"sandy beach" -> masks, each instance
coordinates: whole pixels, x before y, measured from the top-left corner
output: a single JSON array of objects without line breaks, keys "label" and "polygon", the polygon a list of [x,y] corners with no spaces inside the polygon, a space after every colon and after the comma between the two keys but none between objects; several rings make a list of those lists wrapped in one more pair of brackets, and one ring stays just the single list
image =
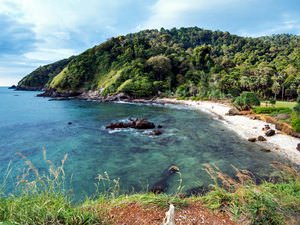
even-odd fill
[{"label": "sandy beach", "polygon": [[[224,123],[228,128],[233,130],[241,137],[246,139],[261,136],[263,136],[268,140],[263,142],[259,141],[255,142],[263,147],[261,148],[266,148],[279,154],[288,159],[292,162],[300,166],[300,152],[296,148],[298,143],[300,143],[300,139],[284,134],[279,131],[275,129],[275,125],[259,120],[253,120],[246,116],[239,115],[233,116],[225,115],[231,107],[225,104],[208,101],[202,101],[180,100],[165,98],[159,99],[156,101],[162,103],[179,104],[189,106],[201,111],[213,114],[217,120],[218,119]],[[262,129],[267,123],[272,129],[276,130],[276,135],[270,137],[266,137]]]}]

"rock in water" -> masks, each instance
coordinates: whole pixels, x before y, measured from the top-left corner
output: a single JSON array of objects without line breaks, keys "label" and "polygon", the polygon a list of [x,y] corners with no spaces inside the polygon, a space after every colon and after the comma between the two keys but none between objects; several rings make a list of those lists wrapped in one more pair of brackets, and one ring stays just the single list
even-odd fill
[{"label": "rock in water", "polygon": [[299,152],[300,150],[300,144],[299,142],[296,148]]},{"label": "rock in water", "polygon": [[169,167],[168,172],[171,174],[178,172],[179,172],[179,167],[175,166],[177,165],[173,165]]},{"label": "rock in water", "polygon": [[258,136],[257,140],[260,141],[266,141],[266,138],[262,136]]},{"label": "rock in water", "polygon": [[154,123],[148,121],[144,119],[140,119],[142,120],[138,120],[134,121],[134,127],[132,128],[139,129],[151,129],[155,128],[155,127]]},{"label": "rock in water", "polygon": [[252,138],[248,138],[248,141],[251,142],[256,142],[256,138],[254,137]]},{"label": "rock in water", "polygon": [[106,129],[130,128],[137,129],[151,129],[155,128],[155,124],[145,119],[137,119],[135,120],[131,120],[128,122],[120,122],[112,123],[106,126]]},{"label": "rock in water", "polygon": [[156,194],[160,194],[165,192],[168,188],[168,181],[171,176],[176,173],[179,172],[179,167],[178,167],[175,165],[171,165],[166,171],[165,169],[161,176],[161,179],[156,182],[150,189],[150,191]]},{"label": "rock in water", "polygon": [[271,129],[270,129],[266,131],[265,134],[266,136],[271,137],[269,136],[274,136],[275,134],[275,130]]},{"label": "rock in water", "polygon": [[158,130],[154,130],[149,133],[151,135],[157,136],[162,134],[162,131]]}]

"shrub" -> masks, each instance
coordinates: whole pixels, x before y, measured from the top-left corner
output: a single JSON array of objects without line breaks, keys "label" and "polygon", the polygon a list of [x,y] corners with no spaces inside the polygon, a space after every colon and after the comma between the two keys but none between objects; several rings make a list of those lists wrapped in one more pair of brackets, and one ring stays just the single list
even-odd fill
[{"label": "shrub", "polygon": [[256,113],[259,114],[284,114],[282,113],[288,114],[292,113],[292,110],[290,108],[284,107],[256,107],[252,110]]},{"label": "shrub", "polygon": [[292,118],[291,123],[292,127],[295,132],[300,132],[300,118],[298,117],[294,117],[296,118]]},{"label": "shrub", "polygon": [[300,96],[298,96],[297,101],[297,103],[295,107],[294,106],[294,111],[298,114],[300,114]]},{"label": "shrub", "polygon": [[235,99],[234,104],[235,106],[241,110],[248,110],[252,108],[254,106],[258,106],[260,105],[260,101],[256,95],[252,92],[242,92],[240,96]]}]

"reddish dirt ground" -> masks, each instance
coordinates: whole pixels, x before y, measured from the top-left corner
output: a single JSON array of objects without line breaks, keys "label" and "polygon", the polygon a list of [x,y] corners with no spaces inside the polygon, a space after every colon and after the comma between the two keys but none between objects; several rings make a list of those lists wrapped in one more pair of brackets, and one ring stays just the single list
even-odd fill
[{"label": "reddish dirt ground", "polygon": [[[156,206],[150,206],[144,207],[136,203],[129,203],[131,204],[126,204],[115,207],[110,211],[110,216],[114,223],[118,225],[162,225],[165,213],[169,209],[163,209]],[[216,214],[203,207],[200,203],[190,203],[188,207],[178,208],[175,205],[175,225],[196,225],[200,224],[213,225],[236,225],[236,223],[231,220],[229,216],[221,213]]]}]

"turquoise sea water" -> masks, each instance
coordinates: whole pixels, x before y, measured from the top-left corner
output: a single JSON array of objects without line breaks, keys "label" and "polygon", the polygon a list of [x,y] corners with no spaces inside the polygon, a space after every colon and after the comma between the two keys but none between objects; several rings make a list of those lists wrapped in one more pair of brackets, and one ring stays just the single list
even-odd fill
[{"label": "turquoise sea water", "polygon": [[[71,187],[77,198],[82,198],[95,192],[96,176],[106,171],[113,178],[120,178],[121,189],[128,191],[141,191],[145,190],[159,179],[163,171],[172,164],[176,164],[181,170],[183,180],[184,190],[213,182],[202,168],[205,163],[214,163],[223,171],[230,174],[234,172],[231,165],[243,169],[247,169],[259,175],[268,175],[271,171],[270,162],[278,159],[275,154],[261,152],[256,144],[250,143],[240,138],[233,132],[229,130],[219,121],[213,119],[211,115],[181,107],[173,107],[91,102],[75,100],[71,101],[50,101],[46,98],[34,97],[38,92],[28,92],[9,90],[5,88],[0,88],[0,171],[2,176],[10,160],[14,168],[12,176],[16,177],[22,170],[24,163],[15,152],[20,152],[28,157],[38,168],[45,169],[42,154],[43,147],[47,150],[47,157],[55,163],[59,164],[64,155],[69,154],[65,166],[65,172],[68,179],[72,176]],[[164,133],[160,136],[151,137],[142,131],[130,130],[110,132],[103,127],[111,122],[130,118],[147,118],[156,124],[162,124]],[[177,176],[171,178],[169,192],[174,191],[178,185]],[[67,122],[72,122],[71,126]]]}]

